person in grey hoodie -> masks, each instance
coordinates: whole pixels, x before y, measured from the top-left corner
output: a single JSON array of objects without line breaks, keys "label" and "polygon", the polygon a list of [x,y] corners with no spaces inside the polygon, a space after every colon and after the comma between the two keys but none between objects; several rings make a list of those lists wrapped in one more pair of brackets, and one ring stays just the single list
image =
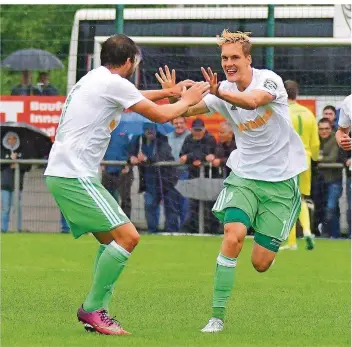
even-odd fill
[{"label": "person in grey hoodie", "polygon": [[[14,188],[15,164],[2,164],[1,167],[1,231],[6,232],[8,231]],[[25,159],[26,155],[24,155],[20,140],[18,134],[14,132],[7,132],[2,139],[1,154],[1,159]],[[21,198],[21,193],[23,189],[23,184],[25,172],[29,171],[32,165],[20,165],[20,200]],[[22,230],[22,213],[21,204],[19,204],[18,225],[19,230]]]},{"label": "person in grey hoodie", "polygon": [[[175,130],[167,135],[169,144],[171,148],[172,152],[172,156],[174,157],[175,161],[179,161],[180,153],[184,142],[187,136],[191,134],[187,127],[185,117],[178,117],[172,121],[172,125],[175,127]],[[189,202],[188,198],[184,197],[181,193],[177,192],[179,197],[177,197],[180,226],[181,227],[185,224],[188,219],[189,213]],[[184,180],[188,179],[189,174],[188,169],[186,165],[182,166],[178,166],[177,171],[179,180]]]}]

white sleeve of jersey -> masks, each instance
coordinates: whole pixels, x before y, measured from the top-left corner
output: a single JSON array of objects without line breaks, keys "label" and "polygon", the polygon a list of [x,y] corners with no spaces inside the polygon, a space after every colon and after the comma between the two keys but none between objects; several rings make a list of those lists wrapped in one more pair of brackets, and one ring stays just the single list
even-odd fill
[{"label": "white sleeve of jersey", "polygon": [[339,115],[339,119],[338,123],[339,127],[343,128],[347,128],[351,126],[351,103],[352,99],[351,95],[344,99]]},{"label": "white sleeve of jersey", "polygon": [[274,96],[275,100],[278,101],[282,98],[287,99],[287,94],[282,80],[281,77],[272,71],[268,70],[264,70],[261,74],[259,81],[259,83],[255,86],[254,90],[261,90],[265,91]]},{"label": "white sleeve of jersey", "polygon": [[105,91],[102,96],[114,104],[122,105],[124,109],[126,109],[145,99],[145,98],[141,93],[131,82],[124,78],[117,76],[112,75]]}]

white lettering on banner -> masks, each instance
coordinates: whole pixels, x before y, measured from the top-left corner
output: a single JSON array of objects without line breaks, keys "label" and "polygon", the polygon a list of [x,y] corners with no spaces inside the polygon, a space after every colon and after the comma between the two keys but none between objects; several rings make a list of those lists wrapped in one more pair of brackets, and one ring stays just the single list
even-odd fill
[{"label": "white lettering on banner", "polygon": [[35,101],[31,101],[30,104],[30,111],[54,111],[61,112],[64,102],[58,101],[54,103],[47,103]]},{"label": "white lettering on banner", "polygon": [[53,123],[58,124],[60,119],[60,116],[56,115],[40,115],[30,113],[30,122],[33,123]]},{"label": "white lettering on banner", "polygon": [[50,137],[55,137],[56,132],[56,128],[55,127],[43,128],[41,126],[41,130],[42,130]]},{"label": "white lettering on banner", "polygon": [[5,115],[5,122],[17,122],[17,115],[24,112],[24,102],[22,101],[0,101],[0,113],[4,113]]}]

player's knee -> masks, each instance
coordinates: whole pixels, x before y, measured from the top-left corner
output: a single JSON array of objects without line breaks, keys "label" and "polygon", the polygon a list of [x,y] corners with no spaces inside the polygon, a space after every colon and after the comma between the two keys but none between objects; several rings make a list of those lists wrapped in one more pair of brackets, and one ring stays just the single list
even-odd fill
[{"label": "player's knee", "polygon": [[244,236],[242,237],[243,232],[239,228],[237,224],[233,223],[229,223],[224,225],[224,239],[225,241],[230,247],[235,248],[242,245],[244,238]]},{"label": "player's knee", "polygon": [[273,262],[273,260],[260,260],[254,259],[252,256],[252,264],[256,271],[259,272],[264,272],[268,270]]},{"label": "player's knee", "polygon": [[136,247],[138,245],[140,238],[140,236],[138,232],[136,232],[138,231],[134,232],[129,235],[129,239],[128,240],[131,245],[131,246]]}]

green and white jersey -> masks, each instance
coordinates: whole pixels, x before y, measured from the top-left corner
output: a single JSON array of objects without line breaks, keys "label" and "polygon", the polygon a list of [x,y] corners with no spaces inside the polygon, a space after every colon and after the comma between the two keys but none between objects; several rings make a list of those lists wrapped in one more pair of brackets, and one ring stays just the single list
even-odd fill
[{"label": "green and white jersey", "polygon": [[351,126],[351,111],[352,95],[348,95],[344,100],[341,107],[339,115],[339,119],[338,123],[339,127],[343,128],[347,128]]},{"label": "green and white jersey", "polygon": [[[243,93],[255,90],[263,90],[274,96],[274,100],[268,104],[253,110],[246,110],[231,104],[213,95],[209,94],[203,99],[211,113],[218,112],[224,116],[232,125],[236,140],[237,149],[232,152],[227,162],[227,166],[238,176],[244,178],[272,182],[283,181],[291,178],[308,169],[303,143],[293,127],[290,119],[287,96],[281,77],[269,70],[260,70],[252,68],[252,81]],[[236,84],[224,80],[220,85],[220,90],[226,90],[234,93],[239,92]]]},{"label": "green and white jersey", "polygon": [[110,133],[119,123],[122,112],[145,98],[131,82],[117,74],[113,74],[106,68],[102,66],[91,71],[80,80],[70,91],[63,108],[54,143],[49,156],[48,165],[44,175],[72,178],[97,176],[100,163],[104,156],[110,140]]}]

